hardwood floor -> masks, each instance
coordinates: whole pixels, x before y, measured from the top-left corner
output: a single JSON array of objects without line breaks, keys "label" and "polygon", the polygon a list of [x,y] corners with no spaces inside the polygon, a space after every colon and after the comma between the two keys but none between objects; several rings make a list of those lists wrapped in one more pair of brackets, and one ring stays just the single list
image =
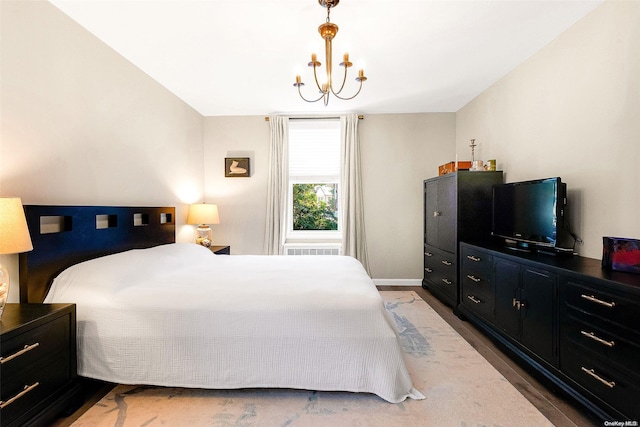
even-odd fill
[{"label": "hardwood floor", "polygon": [[74,422],[85,412],[111,391],[117,384],[113,384],[85,378],[81,378],[80,381],[83,391],[83,402],[81,402],[81,406],[74,411],[68,414],[65,414],[50,424],[49,427],[68,427]]},{"label": "hardwood floor", "polygon": [[475,349],[519,391],[527,399],[557,427],[586,426],[601,426],[602,422],[594,417],[584,408],[561,391],[555,389],[549,381],[537,378],[511,358],[490,339],[470,323],[462,320],[453,313],[452,309],[441,302],[428,291],[418,286],[405,287],[401,286],[378,286],[379,290],[386,291],[403,290],[414,291],[424,300]]},{"label": "hardwood floor", "polygon": [[[453,313],[451,308],[443,304],[428,291],[418,286],[405,287],[401,286],[379,286],[378,290],[389,291],[414,291],[425,301],[525,397],[557,427],[571,427],[602,426],[601,422],[590,415],[587,411],[561,392],[553,389],[552,385],[544,383],[515,362],[479,330],[469,323],[460,319]],[[51,425],[54,427],[65,427],[69,426],[86,411],[110,391],[114,384],[105,383],[98,381],[84,380],[85,400],[83,405],[73,413],[66,417],[61,418]]]}]

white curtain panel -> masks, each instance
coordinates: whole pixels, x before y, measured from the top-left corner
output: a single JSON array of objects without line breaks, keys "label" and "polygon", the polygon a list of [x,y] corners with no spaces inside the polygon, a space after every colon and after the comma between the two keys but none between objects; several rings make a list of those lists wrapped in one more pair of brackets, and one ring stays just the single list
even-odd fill
[{"label": "white curtain panel", "polygon": [[289,117],[271,115],[269,119],[270,131],[270,151],[269,172],[267,194],[267,204],[264,251],[268,255],[284,255],[284,241],[287,221],[286,214],[288,171],[288,129]]},{"label": "white curtain panel", "polygon": [[341,188],[340,205],[342,233],[342,250],[344,255],[352,256],[360,261],[368,274],[370,275],[365,231],[363,201],[361,177],[360,142],[358,130],[359,119],[357,114],[350,114],[341,117]]}]

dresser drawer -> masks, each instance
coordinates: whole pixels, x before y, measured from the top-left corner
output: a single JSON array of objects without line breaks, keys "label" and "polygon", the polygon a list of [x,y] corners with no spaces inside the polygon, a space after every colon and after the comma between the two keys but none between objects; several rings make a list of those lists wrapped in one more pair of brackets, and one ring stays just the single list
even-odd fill
[{"label": "dresser drawer", "polygon": [[3,388],[5,376],[13,374],[30,368],[32,364],[45,359],[56,353],[67,348],[70,340],[69,331],[70,320],[67,316],[63,316],[56,319],[41,326],[25,332],[6,341],[2,341],[1,347]]},{"label": "dresser drawer", "polygon": [[0,347],[2,359],[2,366],[0,370],[0,399],[2,403],[0,411],[1,425],[11,427],[26,425],[48,425],[62,410],[78,405],[81,390],[76,381],[76,339],[75,304],[16,304],[6,305],[0,325]]},{"label": "dresser drawer", "polygon": [[491,285],[491,281],[487,278],[483,277],[468,270],[463,269],[461,275],[462,286],[463,292],[467,293],[469,292],[475,294],[481,295],[485,297],[489,297],[493,295],[493,290]]},{"label": "dresser drawer", "polygon": [[467,273],[486,280],[490,280],[493,262],[493,257],[488,253],[463,246],[462,249],[461,259],[463,271],[467,272]]},{"label": "dresser drawer", "polygon": [[493,299],[487,296],[465,289],[462,292],[461,302],[468,310],[488,320],[493,320],[493,314],[494,306]]},{"label": "dresser drawer", "polygon": [[434,251],[426,247],[424,255],[424,264],[425,268],[428,268],[441,271],[444,275],[451,277],[455,279],[456,273],[456,263],[455,256],[452,254],[443,253]]},{"label": "dresser drawer", "polygon": [[30,369],[22,372],[18,375],[11,375],[6,377],[3,370],[0,399],[4,403],[0,413],[3,425],[7,425],[29,411],[33,411],[38,406],[47,398],[70,381],[74,375],[71,371],[71,360],[68,352],[62,352],[48,358],[47,362],[34,366]]},{"label": "dresser drawer", "polygon": [[640,304],[640,298],[630,295],[622,296],[604,289],[597,289],[578,282],[566,281],[564,288],[564,304],[602,318],[603,319],[633,330],[637,329],[637,325],[640,325],[640,310],[637,309]]},{"label": "dresser drawer", "polygon": [[625,371],[637,376],[640,382],[640,345],[637,337],[630,332],[620,328],[615,328],[596,318],[591,317],[578,312],[571,311],[565,315],[562,323],[564,346],[571,346],[582,349],[600,358],[618,366],[619,370]]},{"label": "dresser drawer", "polygon": [[568,346],[562,354],[562,371],[592,394],[613,407],[632,420],[640,420],[640,407],[638,403],[640,399],[640,391],[637,380],[622,373],[618,370],[599,360],[588,356],[579,347]]},{"label": "dresser drawer", "polygon": [[432,269],[425,267],[425,278],[427,282],[436,286],[444,290],[449,290],[454,293],[451,294],[455,296],[456,284],[455,276],[451,276],[440,270]]}]

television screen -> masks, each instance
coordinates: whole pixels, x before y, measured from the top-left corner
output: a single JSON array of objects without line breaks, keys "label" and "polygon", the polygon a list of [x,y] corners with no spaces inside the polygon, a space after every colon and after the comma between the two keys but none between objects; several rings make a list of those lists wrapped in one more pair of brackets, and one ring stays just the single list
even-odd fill
[{"label": "television screen", "polygon": [[563,216],[563,211],[565,203],[565,186],[559,177],[537,180],[496,185],[493,189],[493,221],[492,234],[497,236],[516,241],[522,246],[527,246],[531,244],[539,246],[554,247],[558,246],[559,234],[562,230]]}]

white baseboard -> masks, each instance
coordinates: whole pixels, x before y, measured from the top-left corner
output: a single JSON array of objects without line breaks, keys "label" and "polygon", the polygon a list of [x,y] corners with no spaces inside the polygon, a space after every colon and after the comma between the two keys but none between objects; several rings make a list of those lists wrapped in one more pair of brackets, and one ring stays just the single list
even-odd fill
[{"label": "white baseboard", "polygon": [[374,284],[377,286],[422,286],[422,279],[373,279]]}]

